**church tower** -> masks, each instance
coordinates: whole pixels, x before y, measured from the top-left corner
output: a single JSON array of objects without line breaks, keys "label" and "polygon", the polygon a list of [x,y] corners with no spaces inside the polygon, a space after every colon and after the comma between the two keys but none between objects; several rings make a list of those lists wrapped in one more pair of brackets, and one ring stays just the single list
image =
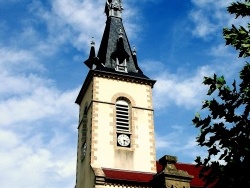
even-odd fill
[{"label": "church tower", "polygon": [[78,137],[77,160],[76,188],[99,188],[116,187],[124,185],[118,180],[127,177],[126,184],[136,176],[138,176],[132,187],[137,187],[135,184],[139,182],[143,185],[143,181],[147,182],[148,178],[152,178],[152,174],[156,174],[156,160],[154,130],[153,105],[152,100],[152,89],[155,82],[144,75],[137,62],[136,50],[131,48],[122,21],[122,11],[123,9],[121,0],[107,0],[105,7],[105,12],[107,16],[106,25],[97,56],[95,52],[95,44],[92,40],[89,57],[84,63],[89,69],[88,73],[76,101],[79,106],[79,114]]}]

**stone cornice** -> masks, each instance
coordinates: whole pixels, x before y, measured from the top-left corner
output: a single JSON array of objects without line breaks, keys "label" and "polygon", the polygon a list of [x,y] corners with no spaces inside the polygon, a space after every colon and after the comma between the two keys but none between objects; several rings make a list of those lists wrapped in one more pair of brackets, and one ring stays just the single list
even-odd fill
[{"label": "stone cornice", "polygon": [[83,84],[81,89],[75,102],[75,104],[76,102],[79,106],[86,92],[89,85],[93,79],[93,77],[101,77],[116,80],[128,82],[142,84],[148,85],[152,87],[153,87],[156,81],[154,80],[149,79],[140,77],[138,77],[128,74],[122,74],[118,72],[111,72],[99,70],[90,70]]}]

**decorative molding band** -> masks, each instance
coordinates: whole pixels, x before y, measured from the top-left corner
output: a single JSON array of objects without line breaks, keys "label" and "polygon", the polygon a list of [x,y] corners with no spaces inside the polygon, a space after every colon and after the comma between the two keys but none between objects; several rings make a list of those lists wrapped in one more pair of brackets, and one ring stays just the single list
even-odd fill
[{"label": "decorative molding band", "polygon": [[132,108],[144,110],[151,111],[155,111],[153,109],[149,108],[138,107],[132,106]]},{"label": "decorative molding band", "polygon": [[[115,103],[108,102],[96,100],[92,100],[89,106],[91,106],[93,102],[94,103],[99,103],[111,105],[115,105]],[[150,111],[155,111],[153,109],[145,108],[141,107],[131,106],[132,108],[137,109],[145,110]]]}]

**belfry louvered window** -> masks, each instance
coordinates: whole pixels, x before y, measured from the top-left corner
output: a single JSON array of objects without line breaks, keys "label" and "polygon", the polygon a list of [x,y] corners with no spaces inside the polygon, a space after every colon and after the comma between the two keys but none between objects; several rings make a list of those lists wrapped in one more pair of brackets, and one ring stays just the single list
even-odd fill
[{"label": "belfry louvered window", "polygon": [[116,71],[125,72],[127,72],[127,63],[125,58],[121,64],[118,58],[116,60]]},{"label": "belfry louvered window", "polygon": [[119,132],[128,132],[130,131],[129,120],[129,104],[124,100],[118,100],[116,103],[116,130]]}]

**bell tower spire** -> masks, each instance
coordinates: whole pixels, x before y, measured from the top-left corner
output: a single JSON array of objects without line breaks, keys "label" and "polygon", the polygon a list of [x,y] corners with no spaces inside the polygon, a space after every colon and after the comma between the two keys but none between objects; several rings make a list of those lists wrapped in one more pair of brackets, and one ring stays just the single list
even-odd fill
[{"label": "bell tower spire", "polygon": [[84,62],[90,69],[101,70],[107,72],[125,73],[128,75],[132,75],[138,77],[144,78],[148,78],[143,73],[137,63],[137,59],[130,45],[125,29],[123,25],[122,18],[121,16],[123,8],[121,0],[107,0],[105,6],[105,11],[107,18],[106,24],[102,39],[100,45],[98,53],[96,57],[91,56]]},{"label": "bell tower spire", "polygon": [[[96,56],[94,42],[92,41],[88,59],[84,63],[89,69],[88,73],[77,98],[76,102],[79,106],[78,142],[77,155],[77,165],[76,188],[92,188],[117,187],[117,185],[124,187],[136,187],[131,185],[137,183],[137,179],[132,179],[139,175],[143,180],[138,187],[145,187],[144,184],[149,184],[148,177],[152,177],[156,172],[156,162],[154,132],[153,105],[152,98],[152,88],[156,82],[143,74],[137,63],[136,50],[132,50],[127,37],[122,21],[121,14],[123,10],[121,0],[106,0],[105,11],[107,18],[106,25],[97,55]],[[121,179],[117,175],[125,174],[130,182],[121,182],[117,184]],[[110,177],[110,173],[115,175],[115,177]]]}]

